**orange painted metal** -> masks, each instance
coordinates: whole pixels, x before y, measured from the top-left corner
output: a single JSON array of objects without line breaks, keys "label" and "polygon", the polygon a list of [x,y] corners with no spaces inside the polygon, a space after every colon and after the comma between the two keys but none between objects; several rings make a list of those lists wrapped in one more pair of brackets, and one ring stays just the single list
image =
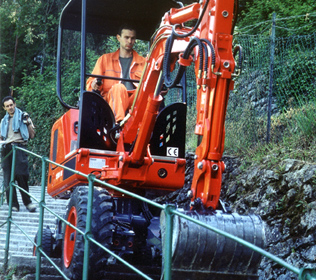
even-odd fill
[{"label": "orange painted metal", "polygon": [[[77,151],[77,127],[79,115],[79,111],[75,109],[71,109],[65,113],[62,117],[57,120],[53,126],[51,134],[50,157],[51,160],[59,164],[64,165],[71,160],[73,156]],[[67,188],[67,182],[64,181],[64,170],[56,165],[51,164],[49,165],[48,180],[48,184],[47,189],[48,193],[52,195],[56,188],[61,189],[57,192],[61,192]],[[63,186],[65,187],[58,187]]]},{"label": "orange painted metal", "polygon": [[[100,179],[117,186],[120,186],[133,191],[138,192],[145,188],[173,191],[181,187],[184,183],[185,159],[152,158],[151,156],[143,157],[142,165],[133,164],[132,159],[127,152],[95,150],[81,148],[77,150],[76,145],[77,141],[76,126],[78,119],[78,111],[71,109],[56,121],[52,129],[50,159],[57,163],[85,174],[93,173]],[[88,183],[86,178],[56,165],[49,164],[48,183],[47,191],[52,196],[67,197],[69,191],[76,186]],[[121,196],[121,194],[108,190],[115,196]],[[154,103],[154,109],[160,102],[160,96],[158,102]],[[158,176],[163,171],[167,176]],[[97,160],[99,162],[99,166],[94,165]],[[146,153],[150,154],[147,146]],[[151,126],[152,119],[148,125]],[[72,142],[74,149],[71,149]],[[154,110],[149,108],[149,112]]]},{"label": "orange painted metal", "polygon": [[170,15],[168,20],[170,23],[171,24],[181,24],[188,21],[196,19],[199,17],[200,8],[201,8],[200,4],[196,3],[195,4],[189,5],[185,7],[178,9],[171,9],[169,15]]},{"label": "orange painted metal", "polygon": [[[118,140],[116,151],[101,151],[85,149],[71,149],[70,144],[76,142],[76,135],[73,129],[75,123],[78,119],[78,112],[71,110],[55,123],[52,131],[51,160],[57,151],[56,161],[86,174],[93,173],[100,179],[117,186],[138,192],[147,189],[156,189],[173,191],[182,187],[184,183],[185,169],[185,159],[181,158],[154,157],[150,153],[149,141],[153,131],[157,114],[162,98],[156,88],[160,80],[165,52],[165,45],[168,38],[172,33],[172,24],[183,24],[180,28],[176,26],[176,32],[180,34],[186,34],[193,28],[183,25],[186,21],[198,18],[207,2],[206,11],[196,31],[188,37],[175,39],[172,51],[170,68],[173,69],[177,60],[186,65],[190,63],[191,59],[183,60],[182,54],[193,37],[209,40],[215,48],[215,66],[211,66],[212,54],[208,52],[209,60],[206,73],[201,73],[198,69],[199,53],[195,49],[193,58],[197,79],[197,114],[195,132],[202,140],[196,150],[195,170],[191,188],[193,196],[192,201],[199,197],[206,208],[217,208],[221,187],[222,173],[226,167],[221,160],[224,150],[225,130],[224,126],[229,92],[233,87],[232,75],[235,67],[235,63],[232,52],[232,37],[231,33],[234,9],[234,0],[204,0],[199,4],[195,3],[180,9],[171,9],[164,17],[153,39],[141,81],[136,93],[133,105],[126,119]],[[50,166],[49,175],[48,192],[53,196],[62,196],[74,187],[87,181],[77,174],[70,174],[58,167]],[[124,148],[129,145],[134,145],[131,153]],[[54,140],[54,133],[58,129],[58,141]],[[113,196],[121,195],[112,191]]]},{"label": "orange painted metal", "polygon": [[224,149],[225,131],[224,127],[229,91],[233,88],[232,75],[234,71],[235,64],[232,52],[232,37],[231,33],[232,27],[234,7],[234,0],[218,1],[210,1],[207,15],[203,17],[200,27],[200,36],[209,40],[214,46],[216,58],[216,62],[213,72],[210,65],[205,80],[205,87],[201,86],[197,91],[198,102],[197,103],[197,116],[196,133],[202,136],[202,140],[196,151],[195,170],[191,188],[193,195],[192,199],[201,198],[203,204],[206,208],[211,207],[216,210],[219,201],[221,186],[222,176],[225,166],[221,159]]}]

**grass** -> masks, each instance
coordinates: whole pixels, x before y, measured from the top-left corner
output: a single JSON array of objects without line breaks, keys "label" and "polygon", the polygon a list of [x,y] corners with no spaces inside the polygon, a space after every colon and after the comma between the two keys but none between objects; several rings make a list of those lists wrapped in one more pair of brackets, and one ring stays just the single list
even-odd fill
[{"label": "grass", "polygon": [[[282,113],[278,114],[272,116],[271,121],[270,139],[269,143],[266,142],[267,128],[267,116],[256,117],[250,107],[247,106],[238,112],[238,117],[231,117],[225,124],[226,135],[225,140],[225,154],[237,156],[243,158],[244,163],[248,165],[255,163],[262,163],[268,155],[270,164],[277,164],[284,159],[290,158],[310,162],[316,162],[316,99],[308,103],[300,104],[300,107],[290,109]],[[197,137],[194,133],[195,119],[196,114],[194,109],[189,109],[187,120],[186,151],[194,151],[197,143]]]},{"label": "grass", "polygon": [[0,271],[0,280],[12,280],[14,275],[15,275],[16,271],[16,266],[12,267],[9,267],[7,271],[3,271],[3,267]]},{"label": "grass", "polygon": [[[267,155],[272,155],[278,163],[283,159],[289,158],[311,162],[316,161],[316,119],[315,115],[316,109],[316,102],[312,101],[297,108],[292,108],[280,114],[273,116],[271,120],[270,142],[266,143],[266,120],[262,119],[257,119],[256,125],[252,127],[251,132],[247,133],[243,133],[244,126],[240,127],[241,122],[228,124],[226,138],[226,153],[242,157],[249,162],[262,162]],[[255,133],[258,141],[253,141],[254,137],[249,137],[249,133]]]}]

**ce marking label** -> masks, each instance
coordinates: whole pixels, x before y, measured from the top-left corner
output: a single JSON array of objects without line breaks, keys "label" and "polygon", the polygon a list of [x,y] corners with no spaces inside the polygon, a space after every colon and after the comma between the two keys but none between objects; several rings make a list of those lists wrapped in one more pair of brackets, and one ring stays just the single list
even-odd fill
[{"label": "ce marking label", "polygon": [[173,147],[167,147],[167,156],[174,157],[178,157],[179,152],[179,148]]}]

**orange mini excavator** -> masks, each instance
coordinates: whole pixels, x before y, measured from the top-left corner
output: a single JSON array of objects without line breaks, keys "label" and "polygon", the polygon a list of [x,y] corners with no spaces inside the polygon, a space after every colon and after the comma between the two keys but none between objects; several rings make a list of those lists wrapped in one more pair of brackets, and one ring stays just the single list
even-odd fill
[{"label": "orange mini excavator", "polygon": [[[238,3],[234,0],[202,0],[197,3],[168,0],[70,0],[62,12],[59,29],[57,76],[57,91],[60,102],[68,110],[52,127],[50,158],[56,165],[50,164],[48,176],[48,192],[52,197],[69,200],[65,218],[68,222],[84,232],[87,219],[88,181],[81,173],[94,175],[99,180],[150,199],[181,189],[184,185],[186,168],[185,147],[186,123],[186,71],[191,66],[196,77],[196,118],[195,133],[199,139],[195,153],[193,177],[187,207],[179,210],[196,219],[244,239],[260,247],[264,246],[264,227],[260,217],[253,215],[240,215],[227,210],[220,201],[222,177],[225,165],[222,160],[225,134],[224,125],[229,93],[233,88],[233,77],[238,74],[235,57],[241,58],[241,47],[233,48],[232,35],[236,18]],[[94,187],[91,233],[96,241],[137,267],[141,268],[154,279],[159,279],[163,268],[163,247],[161,241],[160,213],[151,206],[103,185]],[[86,73],[86,37],[88,33],[115,35],[118,25],[126,20],[136,27],[138,38],[150,41],[150,48],[132,107],[122,121],[116,124],[110,107],[98,93],[84,90],[87,77],[111,79],[107,76],[98,76]],[[172,279],[258,279],[257,270],[262,257],[251,250],[211,231],[207,231],[176,217],[174,223],[172,258]],[[62,34],[64,30],[81,31],[81,74],[80,99],[77,107],[69,105],[61,95]],[[49,233],[55,248],[51,253],[62,257],[63,272],[71,279],[82,279],[84,243],[84,237],[69,225],[59,222],[55,234]],[[121,265],[119,261],[92,243],[89,252],[89,279],[141,279]],[[184,97],[181,101],[169,104],[161,109],[164,97],[160,94],[164,88],[169,89],[167,96],[175,89]]]}]

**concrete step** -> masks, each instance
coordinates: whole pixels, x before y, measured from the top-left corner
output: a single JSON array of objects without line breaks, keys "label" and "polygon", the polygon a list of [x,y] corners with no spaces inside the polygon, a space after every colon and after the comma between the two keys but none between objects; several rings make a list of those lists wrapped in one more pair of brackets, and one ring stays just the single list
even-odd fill
[{"label": "concrete step", "polygon": [[[9,266],[16,267],[15,275],[23,275],[23,278],[18,278],[21,280],[35,280],[36,278],[35,274],[36,272],[36,264],[37,258],[35,257],[28,257],[21,255],[15,255],[10,258],[9,262]],[[42,257],[41,262],[41,279],[48,280],[60,280],[64,279],[53,266],[49,262],[49,261]],[[59,268],[61,263],[60,259],[53,259],[53,261]],[[26,270],[27,274],[25,275]]]},{"label": "concrete step", "polygon": [[[12,221],[24,230],[29,236],[29,238],[24,235],[16,225],[12,224],[11,225],[9,252],[10,260],[22,258],[31,259],[31,263],[37,259],[32,257],[33,247],[31,240],[33,241],[38,230],[39,222],[39,205],[33,198],[33,202],[37,207],[36,212],[30,213],[23,204],[20,193],[18,190],[18,199],[20,206],[20,212],[12,212]],[[4,225],[0,229],[0,266],[3,266],[5,242],[6,238],[7,224],[3,224],[7,221],[8,215],[8,207],[5,201],[4,203],[0,208],[0,225]],[[68,201],[66,200],[55,199],[51,197],[46,193],[45,196],[45,202],[46,206],[60,216],[64,217]],[[48,226],[52,229],[54,229],[56,224],[56,217],[46,209],[44,211],[44,227]],[[30,186],[30,192],[36,199],[40,200],[41,194],[41,188],[37,186]],[[25,264],[25,259],[16,261],[17,265]],[[56,278],[49,278],[47,274],[44,279],[58,279]],[[31,274],[30,278],[22,278],[25,279],[33,279]],[[2,180],[0,176],[0,185]]]}]

